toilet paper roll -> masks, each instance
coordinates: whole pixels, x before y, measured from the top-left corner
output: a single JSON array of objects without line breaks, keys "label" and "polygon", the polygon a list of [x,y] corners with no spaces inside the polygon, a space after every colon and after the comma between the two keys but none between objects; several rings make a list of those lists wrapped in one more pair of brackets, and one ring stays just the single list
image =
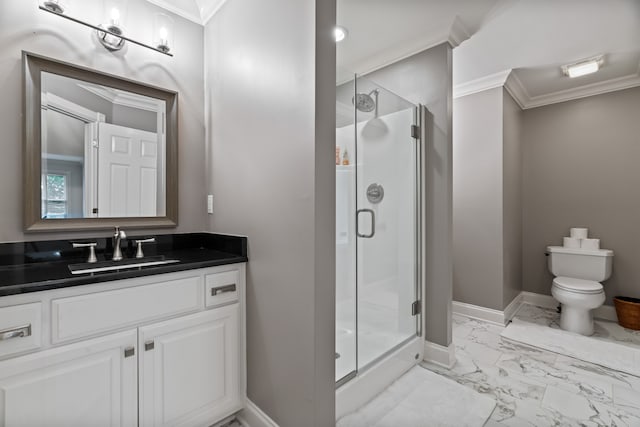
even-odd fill
[{"label": "toilet paper roll", "polygon": [[584,249],[588,249],[595,250],[600,249],[600,240],[598,239],[582,239],[581,242],[581,248]]},{"label": "toilet paper roll", "polygon": [[582,239],[571,237],[564,237],[563,240],[563,246],[566,248],[580,248],[581,246],[581,241]]},{"label": "toilet paper roll", "polygon": [[570,237],[574,238],[585,239],[588,237],[588,229],[586,228],[571,228],[570,231]]}]

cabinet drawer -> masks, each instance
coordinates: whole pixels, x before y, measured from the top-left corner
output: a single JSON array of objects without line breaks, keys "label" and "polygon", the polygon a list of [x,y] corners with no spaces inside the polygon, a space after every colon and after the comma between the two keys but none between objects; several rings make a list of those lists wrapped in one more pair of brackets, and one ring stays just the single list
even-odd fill
[{"label": "cabinet drawer", "polygon": [[230,303],[238,300],[238,289],[240,284],[239,279],[239,271],[237,270],[228,271],[206,275],[206,284],[205,288],[206,298],[206,306],[209,307]]},{"label": "cabinet drawer", "polygon": [[203,308],[202,285],[201,275],[135,287],[52,300],[52,342],[56,343],[120,328],[134,325],[161,318],[195,311]]},{"label": "cabinet drawer", "polygon": [[22,352],[39,348],[41,344],[42,326],[41,302],[0,308],[0,357],[6,356]]}]

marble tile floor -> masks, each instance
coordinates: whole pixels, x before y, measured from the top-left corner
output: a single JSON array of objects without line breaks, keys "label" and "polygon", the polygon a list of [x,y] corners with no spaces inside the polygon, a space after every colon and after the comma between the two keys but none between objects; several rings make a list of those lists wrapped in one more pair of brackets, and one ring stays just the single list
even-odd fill
[{"label": "marble tile floor", "polygon": [[[594,335],[591,337],[598,340],[608,341],[637,348],[640,348],[640,331],[636,331],[624,328],[617,323],[600,319],[596,319],[594,323]],[[560,328],[559,324],[560,314],[556,310],[544,308],[528,304],[523,304],[518,310],[515,316],[518,320],[524,321],[550,327],[556,329]]]},{"label": "marble tile floor", "polygon": [[[455,347],[457,362],[451,370],[424,361],[421,366],[495,399],[497,404],[485,426],[501,427],[506,426],[640,426],[640,378],[543,350],[502,340],[500,334],[504,327],[454,314],[453,319],[453,340]],[[523,306],[526,310],[516,315],[524,318],[533,316],[538,321],[554,321],[556,314],[551,310]]]}]

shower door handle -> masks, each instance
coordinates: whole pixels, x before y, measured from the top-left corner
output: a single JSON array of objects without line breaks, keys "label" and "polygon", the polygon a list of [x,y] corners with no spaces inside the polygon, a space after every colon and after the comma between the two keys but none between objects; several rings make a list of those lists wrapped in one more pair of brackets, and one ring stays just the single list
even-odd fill
[{"label": "shower door handle", "polygon": [[[359,209],[356,213],[356,232],[358,237],[365,238],[372,238],[375,234],[375,212],[371,209]],[[364,234],[360,233],[359,226],[359,219],[361,213],[369,213],[371,216],[371,232],[368,234]]]}]

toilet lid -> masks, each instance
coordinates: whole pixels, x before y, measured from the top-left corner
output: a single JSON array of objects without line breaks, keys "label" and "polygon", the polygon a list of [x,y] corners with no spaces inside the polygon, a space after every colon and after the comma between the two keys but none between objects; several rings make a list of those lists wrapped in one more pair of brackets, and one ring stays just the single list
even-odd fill
[{"label": "toilet lid", "polygon": [[572,292],[578,293],[589,294],[595,294],[603,292],[603,286],[598,282],[593,281],[574,278],[564,277],[557,277],[553,279],[553,283],[557,288]]}]

